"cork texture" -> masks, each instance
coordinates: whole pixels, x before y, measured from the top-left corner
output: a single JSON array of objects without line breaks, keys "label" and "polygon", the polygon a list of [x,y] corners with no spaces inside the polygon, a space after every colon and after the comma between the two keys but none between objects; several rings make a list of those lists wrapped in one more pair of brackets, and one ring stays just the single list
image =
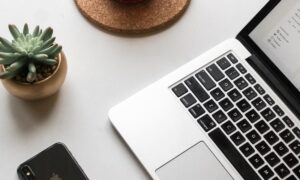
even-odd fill
[{"label": "cork texture", "polygon": [[146,2],[133,5],[128,5],[120,3],[115,0],[75,0],[76,4],[81,12],[88,20],[97,25],[109,31],[120,33],[136,34],[145,33],[150,33],[165,28],[175,22],[184,12],[187,8],[191,0],[147,0]]}]

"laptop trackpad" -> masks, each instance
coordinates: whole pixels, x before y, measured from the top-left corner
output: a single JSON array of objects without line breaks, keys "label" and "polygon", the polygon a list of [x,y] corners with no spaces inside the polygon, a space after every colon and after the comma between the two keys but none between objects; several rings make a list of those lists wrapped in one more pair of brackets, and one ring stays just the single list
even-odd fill
[{"label": "laptop trackpad", "polygon": [[160,180],[197,180],[201,179],[210,180],[233,180],[233,179],[216,158],[204,142],[200,142],[200,143],[194,146],[179,156],[169,162],[157,170],[156,172]]}]

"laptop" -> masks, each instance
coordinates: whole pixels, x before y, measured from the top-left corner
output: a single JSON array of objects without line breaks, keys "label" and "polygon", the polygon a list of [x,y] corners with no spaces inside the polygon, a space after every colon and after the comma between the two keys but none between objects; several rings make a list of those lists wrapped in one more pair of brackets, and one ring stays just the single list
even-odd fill
[{"label": "laptop", "polygon": [[299,119],[300,107],[300,0],[271,0],[235,38],[224,42],[183,66],[121,103],[112,108],[109,113],[109,117],[113,125],[152,178],[156,180],[265,180],[293,180],[300,179],[300,123]]}]

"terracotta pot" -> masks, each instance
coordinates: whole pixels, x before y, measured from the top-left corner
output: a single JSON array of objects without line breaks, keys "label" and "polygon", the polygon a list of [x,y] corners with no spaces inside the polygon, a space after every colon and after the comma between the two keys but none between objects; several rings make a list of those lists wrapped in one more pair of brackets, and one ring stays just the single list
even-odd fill
[{"label": "terracotta pot", "polygon": [[[59,90],[63,83],[65,79],[67,72],[67,65],[66,58],[63,52],[58,55],[58,65],[55,71],[52,75],[45,79],[41,81],[32,84],[28,83],[22,83],[14,80],[6,79],[2,80],[2,82],[4,86],[10,94],[19,98],[26,100],[36,100],[45,98],[50,96],[54,94]],[[5,70],[3,65],[1,65],[0,71],[2,72]]]},{"label": "terracotta pot", "polygon": [[116,0],[122,3],[128,4],[132,4],[139,3],[144,1],[146,0]]}]

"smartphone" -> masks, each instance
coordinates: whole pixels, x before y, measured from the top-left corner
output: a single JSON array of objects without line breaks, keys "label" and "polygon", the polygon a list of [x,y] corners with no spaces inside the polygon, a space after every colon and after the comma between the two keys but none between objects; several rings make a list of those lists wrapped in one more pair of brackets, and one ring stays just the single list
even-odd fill
[{"label": "smartphone", "polygon": [[82,169],[71,154],[65,145],[61,143],[56,143],[27,161],[23,163],[18,167],[17,172],[20,180],[89,180],[85,174]]}]

